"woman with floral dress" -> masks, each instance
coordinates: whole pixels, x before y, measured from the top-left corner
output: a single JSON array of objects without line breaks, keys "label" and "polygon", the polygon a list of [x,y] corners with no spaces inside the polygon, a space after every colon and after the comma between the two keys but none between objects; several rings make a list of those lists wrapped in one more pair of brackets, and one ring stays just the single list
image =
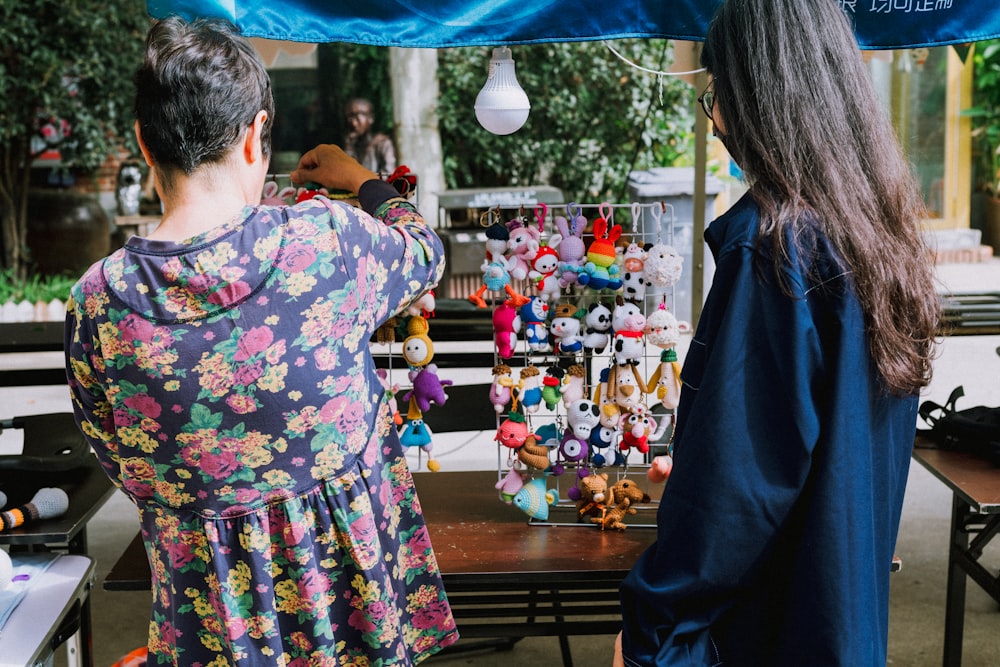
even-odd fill
[{"label": "woman with floral dress", "polygon": [[132,237],[125,246],[89,269],[73,290],[66,326],[67,367],[76,418],[108,475],[137,504],[153,582],[153,603],[148,644],[150,665],[414,665],[458,639],[410,474],[367,343],[379,326],[435,285],[443,270],[442,244],[410,203],[335,146],[320,146],[304,155],[292,179],[356,192],[363,210],[319,196],[291,207],[259,205],[269,159],[273,103],[266,71],[248,42],[228,22],[169,18],[155,24],[149,33],[145,61],[137,74],[136,133],[165,209],[161,223],[147,238]]}]

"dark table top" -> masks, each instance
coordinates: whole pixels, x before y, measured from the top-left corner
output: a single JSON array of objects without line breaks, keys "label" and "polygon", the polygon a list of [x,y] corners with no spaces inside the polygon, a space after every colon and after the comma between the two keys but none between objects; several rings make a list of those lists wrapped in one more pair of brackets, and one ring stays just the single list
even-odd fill
[{"label": "dark table top", "polygon": [[931,442],[924,436],[917,436],[912,456],[931,473],[971,506],[974,511],[984,514],[1000,514],[1000,468],[988,461],[970,454],[963,452],[930,448]]},{"label": "dark table top", "polygon": [[[643,524],[654,522],[655,509],[651,506],[643,511],[649,514],[641,519],[629,518],[635,524],[623,531],[602,531],[591,525],[551,525],[529,524],[527,515],[501,501],[494,486],[499,478],[496,471],[414,473],[418,494],[440,569],[447,583],[476,583],[480,581],[494,585],[507,581],[521,585],[548,584],[582,579],[616,581],[625,576],[641,553],[655,540],[656,530]],[[149,589],[150,583],[149,570],[141,539],[137,535],[104,581],[104,588],[111,590]],[[554,508],[553,518],[573,518],[576,510]]]},{"label": "dark table top", "polygon": [[46,321],[44,322],[5,323],[0,323],[0,353],[59,351],[63,350],[63,342],[65,323],[61,321]]},{"label": "dark table top", "polygon": [[562,525],[562,520],[575,521],[575,508],[554,509],[550,519],[558,520],[561,525],[529,524],[527,514],[501,501],[494,486],[499,479],[496,471],[463,472],[415,473],[416,486],[440,569],[447,579],[488,575],[495,581],[498,576],[528,582],[546,583],[557,579],[591,575],[619,578],[629,571],[636,560],[656,538],[656,530],[639,524],[655,522],[655,510],[652,506],[644,510],[649,517],[627,519],[626,523],[636,524],[623,531],[603,531],[592,525]]},{"label": "dark table top", "polygon": [[8,497],[8,506],[16,507],[30,500],[38,489],[44,487],[59,487],[66,491],[69,498],[68,510],[62,516],[43,520],[0,533],[0,544],[23,545],[52,544],[67,544],[83,530],[88,522],[111,496],[115,489],[93,455],[87,454],[83,466],[65,471],[35,471],[29,472],[0,469],[0,488]]}]

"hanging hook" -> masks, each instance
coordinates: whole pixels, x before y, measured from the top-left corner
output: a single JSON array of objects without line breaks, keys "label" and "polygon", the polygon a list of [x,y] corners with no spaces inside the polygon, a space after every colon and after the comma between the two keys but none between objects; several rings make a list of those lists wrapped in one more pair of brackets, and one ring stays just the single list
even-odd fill
[{"label": "hanging hook", "polygon": [[650,205],[650,213],[656,228],[656,235],[657,243],[662,243],[662,223],[661,223],[664,206],[662,202],[655,202]]},{"label": "hanging hook", "polygon": [[543,232],[543,225],[548,213],[548,209],[547,205],[543,202],[538,202],[535,208],[535,216],[538,223],[539,232]]},{"label": "hanging hook", "polygon": [[639,230],[639,221],[642,215],[642,206],[637,202],[633,202],[631,206],[632,226],[632,230],[634,234],[637,234]]},{"label": "hanging hook", "polygon": [[582,207],[574,202],[570,202],[566,207],[567,215],[570,220],[575,220],[575,218],[582,215]]},{"label": "hanging hook", "polygon": [[613,222],[613,208],[610,202],[605,201],[600,203],[598,208],[600,217],[601,217],[608,221],[609,224]]},{"label": "hanging hook", "polygon": [[498,222],[501,218],[501,213],[499,205],[498,205],[493,208],[489,208],[483,211],[480,215],[479,223],[481,227],[488,227],[495,222]]}]

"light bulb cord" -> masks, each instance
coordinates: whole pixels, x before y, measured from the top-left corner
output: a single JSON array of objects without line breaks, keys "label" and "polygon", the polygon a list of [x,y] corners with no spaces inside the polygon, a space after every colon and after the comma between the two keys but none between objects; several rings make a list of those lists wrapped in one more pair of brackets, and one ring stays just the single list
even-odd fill
[{"label": "light bulb cord", "polygon": [[692,70],[680,72],[670,72],[659,70],[655,70],[644,67],[630,60],[618,51],[607,41],[601,41],[614,55],[627,64],[635,69],[658,76],[688,76],[706,71],[705,67]]}]

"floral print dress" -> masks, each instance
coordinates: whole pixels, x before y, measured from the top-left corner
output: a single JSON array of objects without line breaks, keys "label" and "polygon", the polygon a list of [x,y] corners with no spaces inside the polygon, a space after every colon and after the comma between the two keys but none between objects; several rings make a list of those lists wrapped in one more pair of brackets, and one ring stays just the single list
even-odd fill
[{"label": "floral print dress", "polygon": [[443,269],[441,242],[406,200],[388,199],[370,214],[320,197],[291,207],[248,207],[238,220],[181,243],[132,237],[124,247],[90,269],[74,288],[67,316],[67,365],[76,418],[107,473],[137,504],[152,575],[153,599],[148,648],[150,664],[220,667],[226,665],[414,665],[458,638],[412,481],[367,344],[376,328],[436,283]]}]

